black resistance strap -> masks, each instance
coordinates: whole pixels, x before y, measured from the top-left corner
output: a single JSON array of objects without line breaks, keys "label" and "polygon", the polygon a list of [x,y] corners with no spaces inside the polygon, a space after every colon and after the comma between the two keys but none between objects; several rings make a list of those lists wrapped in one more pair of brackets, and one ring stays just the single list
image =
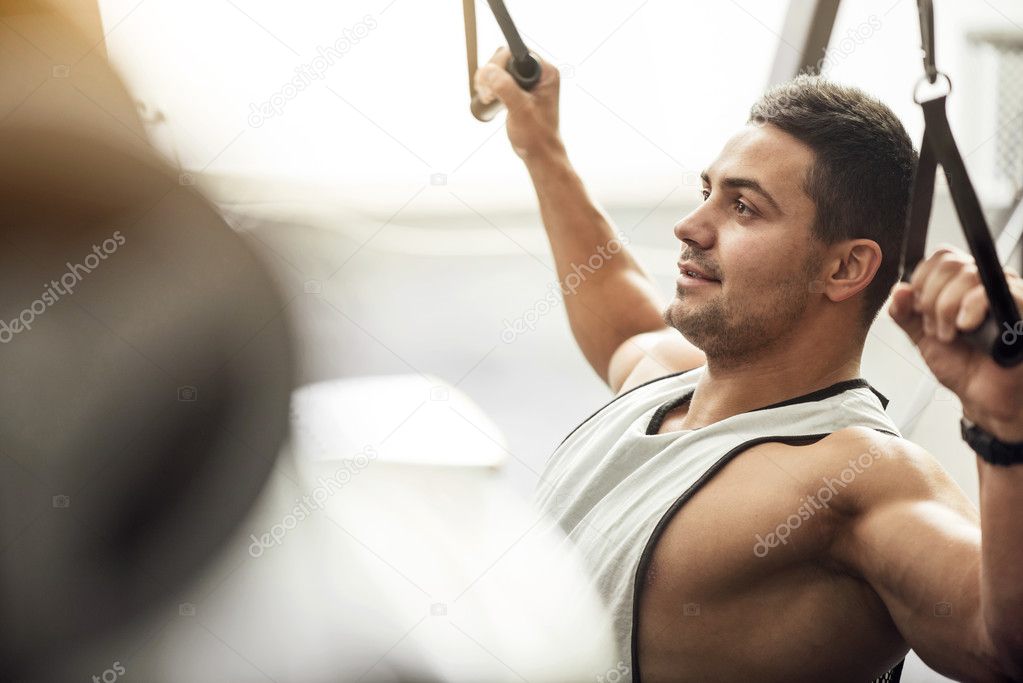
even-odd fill
[{"label": "black resistance strap", "polygon": [[951,91],[951,82],[947,75],[937,70],[934,59],[933,9],[931,0],[918,0],[924,58],[925,80],[932,85],[942,78],[946,86],[942,94],[925,100],[918,96],[923,80],[918,84],[913,98],[922,108],[925,120],[925,127],[918,165],[915,174],[905,236],[902,281],[908,282],[917,264],[923,259],[932,203],[937,167],[941,166],[944,170],[956,212],[989,300],[989,313],[979,328],[963,336],[967,342],[990,355],[1002,367],[1014,366],[1023,361],[1023,335],[1017,334],[1021,326],[1019,311],[1008,287],[996,249],[978,199],[955,141],[947,118],[946,100]]}]

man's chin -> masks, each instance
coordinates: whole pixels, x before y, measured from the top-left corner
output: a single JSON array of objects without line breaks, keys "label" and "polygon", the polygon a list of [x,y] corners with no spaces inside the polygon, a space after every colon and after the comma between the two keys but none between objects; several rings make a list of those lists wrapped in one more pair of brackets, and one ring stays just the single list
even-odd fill
[{"label": "man's chin", "polygon": [[685,334],[683,328],[688,327],[686,324],[688,318],[692,318],[693,314],[691,307],[680,299],[676,297],[663,311],[662,318],[667,325]]},{"label": "man's chin", "polygon": [[677,298],[665,308],[662,317],[663,321],[683,335],[686,340],[700,348],[717,334],[722,333],[724,324],[723,313],[712,306],[704,305],[696,305],[692,302]]}]

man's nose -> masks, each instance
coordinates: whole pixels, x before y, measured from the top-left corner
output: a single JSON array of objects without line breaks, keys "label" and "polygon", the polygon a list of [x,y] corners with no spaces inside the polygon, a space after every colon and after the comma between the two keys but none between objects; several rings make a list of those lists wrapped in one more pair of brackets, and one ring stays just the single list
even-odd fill
[{"label": "man's nose", "polygon": [[711,213],[707,204],[703,204],[676,223],[673,229],[674,234],[679,241],[704,250],[710,249],[714,243],[716,232],[711,219]]}]

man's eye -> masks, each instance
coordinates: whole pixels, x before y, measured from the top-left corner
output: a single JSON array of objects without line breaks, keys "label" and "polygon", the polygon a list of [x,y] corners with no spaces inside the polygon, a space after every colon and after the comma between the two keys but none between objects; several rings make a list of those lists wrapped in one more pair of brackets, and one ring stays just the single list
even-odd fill
[{"label": "man's eye", "polygon": [[740,215],[746,216],[750,216],[754,215],[753,210],[741,200],[736,200],[735,205]]},{"label": "man's eye", "polygon": [[710,191],[706,189],[702,189],[701,192],[702,196],[705,201],[709,198],[710,194]]}]

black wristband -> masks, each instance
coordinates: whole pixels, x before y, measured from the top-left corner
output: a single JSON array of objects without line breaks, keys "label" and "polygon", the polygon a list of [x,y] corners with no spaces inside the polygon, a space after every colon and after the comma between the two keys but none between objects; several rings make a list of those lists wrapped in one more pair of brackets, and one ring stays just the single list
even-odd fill
[{"label": "black wristband", "polygon": [[991,464],[999,466],[1009,466],[1023,463],[1023,443],[1006,443],[999,440],[965,417],[960,420],[962,438],[982,459]]}]

